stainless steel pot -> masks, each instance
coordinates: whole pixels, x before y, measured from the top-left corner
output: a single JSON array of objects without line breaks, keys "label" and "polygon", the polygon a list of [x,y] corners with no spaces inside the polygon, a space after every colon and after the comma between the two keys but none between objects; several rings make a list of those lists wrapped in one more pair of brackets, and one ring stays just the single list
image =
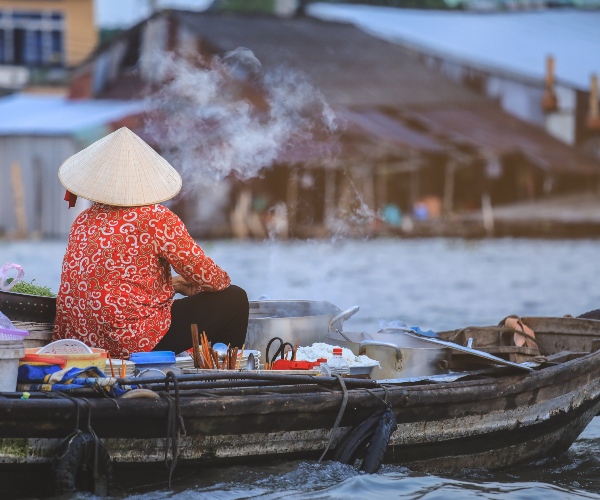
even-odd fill
[{"label": "stainless steel pot", "polygon": [[396,333],[390,341],[380,340],[366,340],[360,343],[359,353],[379,361],[381,368],[377,367],[373,370],[372,378],[376,380],[419,377],[435,375],[447,373],[451,360],[452,352],[450,348],[436,346],[425,341]]},{"label": "stainless steel pot", "polygon": [[297,341],[302,346],[311,345],[316,342],[325,342],[327,333],[342,329],[343,322],[356,313],[360,307],[355,306],[345,311],[341,310],[329,302],[323,301],[267,300],[250,301],[249,323],[246,338],[246,349],[260,350],[264,355],[268,341],[274,337],[280,337],[283,341],[295,345]]}]

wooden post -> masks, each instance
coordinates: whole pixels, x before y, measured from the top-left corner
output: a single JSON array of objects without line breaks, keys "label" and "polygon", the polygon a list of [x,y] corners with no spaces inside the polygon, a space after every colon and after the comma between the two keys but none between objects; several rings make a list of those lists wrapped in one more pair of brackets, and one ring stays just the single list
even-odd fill
[{"label": "wooden post", "polygon": [[420,195],[420,180],[419,173],[420,175],[420,170],[415,162],[411,162],[410,177],[410,201],[411,209],[413,208],[419,199]]},{"label": "wooden post", "polygon": [[298,201],[298,178],[296,168],[293,166],[291,166],[289,172],[287,191],[287,203],[288,213],[289,227],[293,233],[295,226],[296,228],[297,220],[296,214]]},{"label": "wooden post", "polygon": [[555,62],[553,57],[550,54],[547,58],[546,63],[545,90],[542,99],[542,107],[543,111],[548,113],[556,111],[558,108],[558,103],[554,88],[554,83]]},{"label": "wooden post", "polygon": [[374,179],[374,168],[370,168],[364,172],[361,176],[361,181],[362,195],[365,205],[371,209],[375,209],[375,202]]},{"label": "wooden post", "polygon": [[598,77],[596,74],[592,74],[590,88],[589,111],[588,115],[587,124],[589,128],[599,129],[600,127],[599,95],[599,90]]},{"label": "wooden post", "polygon": [[329,229],[331,222],[334,217],[335,201],[335,197],[336,185],[335,187],[336,170],[328,166],[325,171],[324,201],[324,226]]},{"label": "wooden post", "polygon": [[445,176],[443,198],[443,211],[446,216],[451,213],[453,209],[454,186],[456,165],[455,160],[449,160],[445,166]]},{"label": "wooden post", "polygon": [[493,235],[494,229],[494,224],[493,211],[491,203],[491,199],[489,193],[485,192],[481,194],[481,204],[483,223],[486,234],[489,236]]},{"label": "wooden post", "polygon": [[376,193],[375,197],[377,206],[382,210],[386,207],[387,201],[387,186],[388,174],[387,169],[379,167],[376,170]]},{"label": "wooden post", "polygon": [[15,216],[17,225],[16,238],[26,238],[27,234],[27,223],[25,209],[25,201],[21,167],[18,162],[14,162],[11,166],[11,176],[13,193],[15,208]]}]

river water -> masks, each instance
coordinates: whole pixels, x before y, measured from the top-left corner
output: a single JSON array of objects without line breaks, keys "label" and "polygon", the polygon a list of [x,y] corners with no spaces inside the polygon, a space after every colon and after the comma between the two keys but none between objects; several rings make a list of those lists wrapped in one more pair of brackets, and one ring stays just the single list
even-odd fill
[{"label": "river water", "polygon": [[[229,272],[234,283],[246,289],[251,301],[264,297],[274,299],[327,300],[343,310],[358,304],[360,311],[343,326],[346,331],[375,331],[392,320],[401,320],[413,326],[439,331],[473,325],[494,325],[510,314],[525,316],[549,316],[576,315],[600,307],[598,240],[537,240],[503,239],[472,241],[448,239],[376,239],[366,240],[267,242],[218,241],[201,243],[206,253]],[[426,475],[395,466],[384,466],[379,474],[369,476],[335,463],[285,462],[265,465],[177,470],[172,489],[166,487],[166,472],[118,472],[118,498],[174,498],[178,500],[253,498],[425,498],[430,499],[469,498],[600,498],[600,418],[595,418],[566,455],[504,471],[471,470],[447,476]],[[65,241],[41,241],[37,242],[0,242],[0,264],[14,262],[24,267],[28,279],[57,291]]]}]

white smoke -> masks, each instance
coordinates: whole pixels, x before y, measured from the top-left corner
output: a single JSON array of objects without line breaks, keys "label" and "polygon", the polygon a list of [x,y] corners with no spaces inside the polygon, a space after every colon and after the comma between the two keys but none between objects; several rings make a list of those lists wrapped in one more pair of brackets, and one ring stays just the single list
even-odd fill
[{"label": "white smoke", "polygon": [[329,135],[336,130],[335,115],[320,94],[302,73],[282,67],[263,72],[261,64],[249,49],[240,48],[226,54],[223,58],[192,62],[170,56],[163,56],[155,62],[156,73],[164,83],[148,100],[150,111],[144,130],[150,139],[161,146],[161,153],[182,173],[187,189],[221,181],[232,173],[242,181],[258,176],[262,168],[270,166],[284,156],[286,151],[304,145],[309,147],[316,138]]}]

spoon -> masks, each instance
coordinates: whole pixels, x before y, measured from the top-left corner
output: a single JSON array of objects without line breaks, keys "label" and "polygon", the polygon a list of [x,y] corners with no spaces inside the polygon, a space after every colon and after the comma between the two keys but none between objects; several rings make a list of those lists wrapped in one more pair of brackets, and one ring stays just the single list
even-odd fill
[{"label": "spoon", "polygon": [[256,368],[256,363],[255,358],[253,353],[250,353],[248,356],[247,360],[246,369],[249,370],[255,370]]}]

